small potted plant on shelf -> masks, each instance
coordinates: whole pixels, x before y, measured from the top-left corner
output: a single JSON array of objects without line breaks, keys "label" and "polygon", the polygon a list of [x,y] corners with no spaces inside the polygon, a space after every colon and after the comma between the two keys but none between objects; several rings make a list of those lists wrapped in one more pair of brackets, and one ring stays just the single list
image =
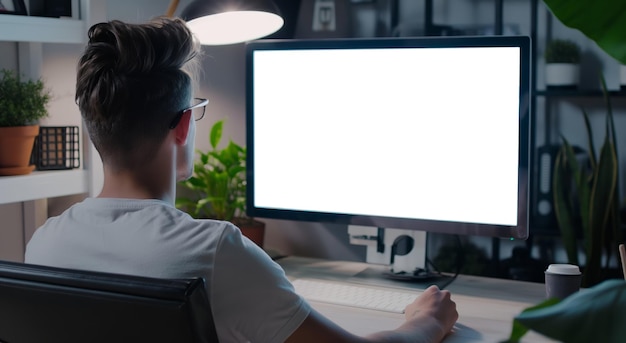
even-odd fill
[{"label": "small potted plant on shelf", "polygon": [[548,42],[544,55],[546,65],[545,70],[545,81],[547,87],[575,88],[578,84],[579,80],[580,47],[574,42],[569,40],[555,39]]},{"label": "small potted plant on shelf", "polygon": [[0,175],[22,175],[30,173],[35,166],[29,164],[35,139],[39,132],[38,120],[48,116],[46,106],[50,98],[50,93],[45,87],[42,80],[23,80],[18,73],[12,70],[2,69],[0,73]]},{"label": "small potted plant on shelf", "polygon": [[229,221],[239,227],[243,234],[262,248],[264,239],[265,224],[246,215],[246,149],[231,140],[224,148],[219,148],[222,135],[224,120],[219,120],[212,126],[209,137],[211,147],[209,151],[197,151],[199,156],[194,165],[193,175],[187,180],[180,183],[191,194],[187,196],[181,196],[176,199],[176,204],[178,208],[188,211],[195,218],[206,218]]}]

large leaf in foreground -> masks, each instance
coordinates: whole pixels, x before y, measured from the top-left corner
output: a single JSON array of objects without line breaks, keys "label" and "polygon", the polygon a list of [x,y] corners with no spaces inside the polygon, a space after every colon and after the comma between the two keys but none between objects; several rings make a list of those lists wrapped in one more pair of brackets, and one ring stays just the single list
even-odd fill
[{"label": "large leaf in foreground", "polygon": [[626,335],[626,281],[614,279],[605,281],[591,288],[581,290],[553,306],[522,312],[515,319],[528,328],[544,335],[563,342],[596,342],[611,343],[624,342]]}]

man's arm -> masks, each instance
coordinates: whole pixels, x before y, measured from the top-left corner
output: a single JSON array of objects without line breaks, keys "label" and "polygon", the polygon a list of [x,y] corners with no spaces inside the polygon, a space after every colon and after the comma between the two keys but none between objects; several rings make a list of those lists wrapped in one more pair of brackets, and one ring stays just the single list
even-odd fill
[{"label": "man's arm", "polygon": [[446,290],[441,291],[435,286],[431,286],[424,291],[414,302],[408,305],[405,311],[405,322],[399,327],[393,330],[378,332],[366,337],[359,337],[350,333],[314,310],[313,309],[309,315],[295,332],[288,338],[287,343],[330,342],[406,342],[425,343],[440,342],[451,330],[458,317],[455,304],[451,299],[450,292]]}]

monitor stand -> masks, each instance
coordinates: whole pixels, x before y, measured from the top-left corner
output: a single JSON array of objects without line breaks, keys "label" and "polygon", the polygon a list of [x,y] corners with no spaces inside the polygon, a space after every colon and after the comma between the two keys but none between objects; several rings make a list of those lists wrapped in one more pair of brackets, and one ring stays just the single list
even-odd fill
[{"label": "monitor stand", "polygon": [[404,281],[421,281],[442,276],[438,273],[434,273],[428,270],[426,259],[427,235],[426,231],[408,230],[351,225],[347,227],[351,245],[366,245],[366,262],[374,264],[388,265],[389,269],[382,276],[392,279]]}]

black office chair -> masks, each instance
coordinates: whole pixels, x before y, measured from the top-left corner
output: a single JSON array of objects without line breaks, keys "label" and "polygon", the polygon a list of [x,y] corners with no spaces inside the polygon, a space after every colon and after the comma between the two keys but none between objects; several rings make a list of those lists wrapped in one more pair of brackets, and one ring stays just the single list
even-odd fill
[{"label": "black office chair", "polygon": [[179,280],[160,279],[48,267],[4,261],[0,261],[0,342],[12,343],[33,342],[108,342],[218,342],[209,303],[202,278]]}]

